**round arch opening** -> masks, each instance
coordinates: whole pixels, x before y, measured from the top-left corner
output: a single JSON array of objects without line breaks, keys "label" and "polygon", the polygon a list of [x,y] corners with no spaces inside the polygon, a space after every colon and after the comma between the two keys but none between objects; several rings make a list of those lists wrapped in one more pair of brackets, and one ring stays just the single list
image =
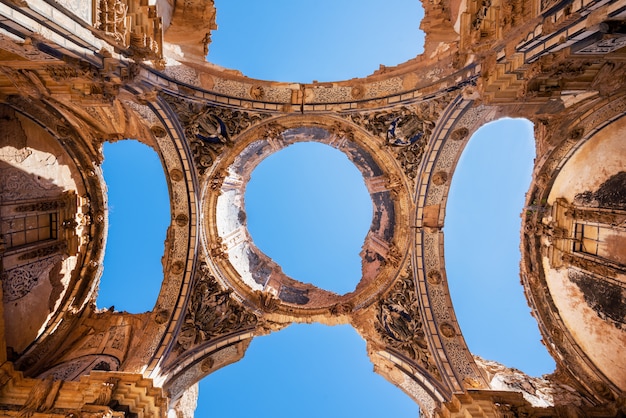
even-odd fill
[{"label": "round arch opening", "polygon": [[[205,192],[210,194],[206,201],[205,211],[212,216],[207,220],[210,232],[205,241],[207,254],[211,260],[216,277],[240,294],[241,298],[260,305],[283,306],[289,314],[299,316],[298,312],[308,315],[319,309],[349,310],[362,299],[373,300],[372,297],[397,275],[397,265],[389,262],[390,255],[397,257],[398,263],[407,244],[403,241],[397,243],[396,224],[408,204],[402,203],[409,193],[399,191],[401,186],[389,181],[393,164],[374,155],[367,141],[339,128],[337,123],[332,128],[304,124],[300,121],[286,122],[287,127],[270,124],[256,133],[252,132],[247,139],[241,141],[240,149],[233,149],[231,159],[225,158],[217,176]],[[248,229],[244,195],[253,171],[265,158],[286,148],[285,152],[296,143],[300,146],[327,147],[331,145],[353,172],[352,177],[367,189],[358,199],[367,206],[363,213],[369,212],[365,237],[358,237],[355,251],[361,256],[356,262],[359,269],[357,284],[337,290],[302,282],[301,277],[291,277],[273,260],[256,246]],[[211,192],[219,187],[218,193]]]},{"label": "round arch opening", "polygon": [[293,144],[267,157],[253,170],[245,192],[246,223],[252,239],[258,248],[280,265],[285,274],[299,281],[312,284],[338,294],[344,294],[354,290],[361,277],[361,258],[359,254],[372,222],[372,202],[361,174],[345,154],[325,144],[313,142],[302,142]]},{"label": "round arch opening", "polygon": [[524,196],[529,186],[535,153],[532,123],[527,120],[506,118],[484,125],[474,133],[462,154],[453,176],[446,208],[445,245],[446,275],[458,320],[470,350],[485,358],[493,359],[536,376],[553,372],[554,362],[540,342],[541,338],[536,323],[531,316],[519,279],[521,213],[524,205]]}]

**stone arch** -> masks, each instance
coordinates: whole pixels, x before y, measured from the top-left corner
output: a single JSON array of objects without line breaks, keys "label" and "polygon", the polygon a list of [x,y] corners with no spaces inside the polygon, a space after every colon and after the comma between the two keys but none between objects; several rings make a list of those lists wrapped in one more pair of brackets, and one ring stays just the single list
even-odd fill
[{"label": "stone arch", "polygon": [[[520,246],[520,213],[524,212],[524,197],[530,183],[535,152],[532,124],[527,120],[512,120],[498,119],[484,125],[472,134],[456,168],[451,183],[446,212],[445,237],[446,278],[449,283],[452,299],[468,344],[473,353],[485,358],[499,361],[535,376],[552,372],[553,364],[541,343],[536,322],[530,315],[523,289],[519,284],[519,259],[517,253]],[[501,326],[503,322],[514,325]],[[480,327],[470,325],[480,323]]]},{"label": "stone arch", "polygon": [[[245,232],[234,234],[245,226],[240,215],[243,189],[252,170],[263,157],[288,144],[300,141],[318,141],[342,150],[363,174],[374,203],[374,210],[382,220],[373,224],[365,244],[365,254],[371,249],[372,274],[361,280],[355,291],[341,297],[333,296],[323,290],[297,283],[286,277],[279,280],[276,289],[269,293],[279,303],[273,307],[281,309],[280,286],[287,286],[300,295],[308,294],[306,302],[302,297],[302,303],[290,302],[290,312],[327,312],[334,305],[343,303],[361,293],[374,291],[372,285],[384,269],[389,270],[397,267],[383,265],[382,260],[391,252],[398,252],[396,262],[400,262],[401,250],[407,244],[396,241],[402,237],[399,219],[407,216],[408,203],[406,193],[401,190],[400,176],[392,174],[398,169],[389,156],[374,156],[371,151],[377,140],[354,128],[334,119],[290,117],[274,120],[246,133],[237,139],[236,144],[221,160],[204,192],[205,211],[207,218],[205,249],[209,263],[216,272],[225,267],[224,273],[217,273],[216,278],[221,281],[233,276],[243,278],[242,283],[228,283],[245,299],[261,303],[259,291],[263,289],[248,272],[253,267],[242,265],[237,268],[240,258],[232,258],[233,254],[241,252],[241,256],[248,253]],[[271,272],[276,270],[267,258],[264,262]],[[244,242],[244,250],[238,250],[234,247]],[[239,273],[232,274],[231,268],[240,269]],[[261,256],[253,258],[263,260]],[[220,243],[218,249],[215,243]]]},{"label": "stone arch", "polygon": [[[614,248],[608,257],[605,249],[621,240],[623,189],[622,179],[624,170],[622,137],[626,124],[622,111],[601,104],[577,123],[565,123],[550,131],[543,131],[544,140],[552,144],[552,151],[538,166],[527,202],[536,202],[544,210],[531,212],[524,219],[524,235],[526,244],[522,249],[522,277],[525,285],[531,290],[528,294],[548,347],[557,360],[557,365],[573,377],[581,392],[598,402],[603,402],[625,389],[621,371],[625,366],[621,358],[613,358],[608,366],[606,362],[612,355],[611,347],[623,344],[622,311],[624,304],[623,276],[624,262]],[[583,334],[575,320],[583,315],[588,327]],[[540,295],[532,286],[539,282],[547,290]],[[602,345],[593,345],[598,333],[602,333]],[[561,358],[569,358],[568,365],[562,364]]]},{"label": "stone arch", "polygon": [[[77,131],[63,120],[60,114],[45,103],[16,101],[10,106],[5,104],[0,107],[3,138],[1,148],[0,198],[3,244],[2,250],[4,314],[7,318],[5,331],[11,359],[23,362],[23,368],[30,373],[38,367],[37,355],[27,358],[42,348],[55,343],[49,334],[53,331],[61,335],[73,319],[69,311],[83,308],[93,293],[93,285],[97,271],[97,262],[102,256],[101,240],[105,222],[102,210],[102,184],[96,168],[81,155],[86,152]],[[84,282],[77,277],[85,273]]]},{"label": "stone arch", "polygon": [[[390,139],[373,136],[360,128],[335,118],[309,117],[285,117],[264,122],[235,139],[231,147],[224,147],[214,166],[204,172],[203,210],[205,214],[204,259],[194,281],[190,301],[185,311],[183,325],[160,372],[170,393],[175,397],[180,396],[203,376],[242,357],[251,337],[279,329],[292,322],[351,323],[371,344],[370,356],[381,375],[402,388],[426,410],[432,410],[451,396],[439,371],[436,358],[430,354],[422,323],[412,268],[407,268],[406,244],[401,241],[407,239],[406,222],[409,216],[409,187],[402,181],[403,175],[393,147],[389,153],[368,154]],[[241,276],[233,271],[232,251],[225,239],[230,234],[219,236],[219,200],[232,191],[236,195],[254,165],[254,159],[280,148],[278,141],[291,142],[314,139],[346,149],[367,177],[371,193],[383,193],[394,208],[390,236],[380,235],[391,241],[383,257],[385,263],[380,265],[379,278],[352,293],[339,298],[317,297],[309,307],[298,303],[233,280]],[[395,292],[411,291],[411,302],[389,299],[388,303],[370,303],[379,295],[388,291],[393,280],[398,281],[400,287]],[[223,312],[222,317],[237,318],[235,328],[224,326],[210,318],[212,312]],[[446,339],[460,340],[453,325],[446,323],[440,327]],[[403,327],[412,327],[421,332],[411,336],[402,334]],[[228,222],[242,222],[235,204],[236,210]],[[307,289],[313,300],[316,290]],[[472,382],[479,382],[478,373]],[[378,323],[373,330],[371,323]]]}]

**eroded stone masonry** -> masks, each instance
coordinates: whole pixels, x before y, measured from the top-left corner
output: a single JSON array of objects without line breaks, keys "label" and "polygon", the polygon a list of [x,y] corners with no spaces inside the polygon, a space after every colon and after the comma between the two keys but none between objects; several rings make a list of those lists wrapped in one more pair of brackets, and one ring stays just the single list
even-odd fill
[{"label": "eroded stone masonry", "polygon": [[[62,417],[191,416],[199,379],[242,358],[251,340],[296,322],[350,324],[364,337],[375,370],[416,400],[424,417],[605,417],[626,416],[626,142],[626,0],[424,0],[425,53],[399,66],[384,68],[365,78],[327,83],[300,84],[255,80],[204,62],[215,26],[215,8],[211,0],[0,0],[0,270],[2,310],[0,317],[0,411],[3,416]],[[466,346],[449,295],[442,249],[447,194],[457,161],[474,131],[487,122],[504,117],[525,117],[534,123],[537,154],[521,226],[521,282],[545,344],[557,365],[556,372],[539,380],[473,355]],[[363,277],[353,292],[341,296],[290,278],[249,239],[241,197],[250,174],[262,158],[297,141],[319,141],[343,151],[363,175],[374,206],[374,220],[362,249]],[[139,315],[95,308],[107,229],[106,187],[101,174],[103,142],[134,137],[158,151],[170,189],[172,219],[166,241],[160,294],[152,311]]]}]

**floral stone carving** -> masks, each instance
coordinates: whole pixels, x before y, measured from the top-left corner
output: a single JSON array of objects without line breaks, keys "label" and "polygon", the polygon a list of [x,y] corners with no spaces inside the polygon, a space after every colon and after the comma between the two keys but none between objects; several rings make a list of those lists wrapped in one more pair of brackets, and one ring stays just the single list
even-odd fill
[{"label": "floral stone carving", "polygon": [[441,97],[392,111],[383,111],[366,114],[362,113],[351,115],[351,120],[365,129],[374,136],[381,138],[398,160],[408,178],[412,179],[416,178],[418,166],[421,162],[426,147],[439,116],[449,101],[445,97]]},{"label": "floral stone carving", "polygon": [[243,131],[259,123],[270,115],[242,111],[219,107],[188,100],[166,94],[162,95],[177,115],[184,129],[185,136],[190,145],[198,173],[202,175],[212,166],[215,159],[222,151],[225,146],[230,146],[233,138]]},{"label": "floral stone carving", "polygon": [[376,328],[385,344],[410,358],[436,378],[441,380],[441,376],[428,348],[424,326],[421,316],[412,274],[409,269],[408,274],[398,280],[388,294],[379,301]]},{"label": "floral stone carving", "polygon": [[202,343],[237,331],[257,327],[257,317],[247,310],[230,296],[231,291],[223,289],[216,280],[209,272],[206,264],[202,263],[196,274],[196,282],[189,303],[183,324],[180,331],[176,345],[177,351],[183,351]]}]

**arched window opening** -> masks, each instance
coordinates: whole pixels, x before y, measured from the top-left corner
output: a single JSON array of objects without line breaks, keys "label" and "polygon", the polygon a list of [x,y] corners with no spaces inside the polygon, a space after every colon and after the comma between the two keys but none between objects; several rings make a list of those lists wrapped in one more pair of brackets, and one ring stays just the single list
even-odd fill
[{"label": "arched window opening", "polygon": [[243,359],[204,378],[200,383],[197,417],[214,416],[273,418],[290,417],[308,418],[327,417],[382,417],[413,418],[419,416],[418,407],[405,393],[372,371],[372,365],[366,354],[365,343],[351,326],[346,325],[331,327],[318,324],[305,325],[301,324],[291,326],[277,333],[253,340]]},{"label": "arched window opening", "polygon": [[[410,60],[423,52],[424,34],[419,27],[424,14],[420,0],[390,0],[383,2],[372,0],[361,1],[356,8],[352,2],[339,2],[331,0],[302,0],[295,2],[288,0],[265,2],[246,2],[244,14],[241,9],[241,3],[223,0],[215,0],[216,18],[219,29],[212,32],[207,61],[221,66],[242,71],[246,76],[259,79],[309,83],[314,80],[323,81],[347,80],[356,77],[364,77],[379,69],[380,65],[394,66]],[[371,30],[383,26],[385,30]]]},{"label": "arched window opening", "polygon": [[113,305],[115,310],[136,313],[152,310],[158,295],[163,277],[163,270],[161,265],[167,228],[170,222],[169,195],[162,164],[156,152],[146,145],[134,140],[126,140],[113,143],[105,143],[103,147],[104,159],[102,167],[108,193],[108,215],[109,227],[104,262],[104,271],[100,283],[96,305],[101,308],[107,308]]},{"label": "arched window opening", "polygon": [[245,204],[248,229],[256,246],[280,265],[284,273],[296,280],[307,283],[341,294],[354,290],[361,277],[361,258],[359,254],[372,221],[373,210],[372,202],[361,173],[345,154],[325,144],[309,142],[294,144],[266,158],[253,171],[245,192]]},{"label": "arched window opening", "polygon": [[541,343],[537,323],[532,317],[519,279],[521,213],[523,209],[525,195],[530,183],[535,153],[532,124],[526,119],[504,119],[482,126],[470,140],[459,161],[452,181],[446,209],[445,230],[445,248],[446,272],[456,314],[468,345],[473,354],[522,370],[530,375],[537,376],[554,371],[555,363]]}]

